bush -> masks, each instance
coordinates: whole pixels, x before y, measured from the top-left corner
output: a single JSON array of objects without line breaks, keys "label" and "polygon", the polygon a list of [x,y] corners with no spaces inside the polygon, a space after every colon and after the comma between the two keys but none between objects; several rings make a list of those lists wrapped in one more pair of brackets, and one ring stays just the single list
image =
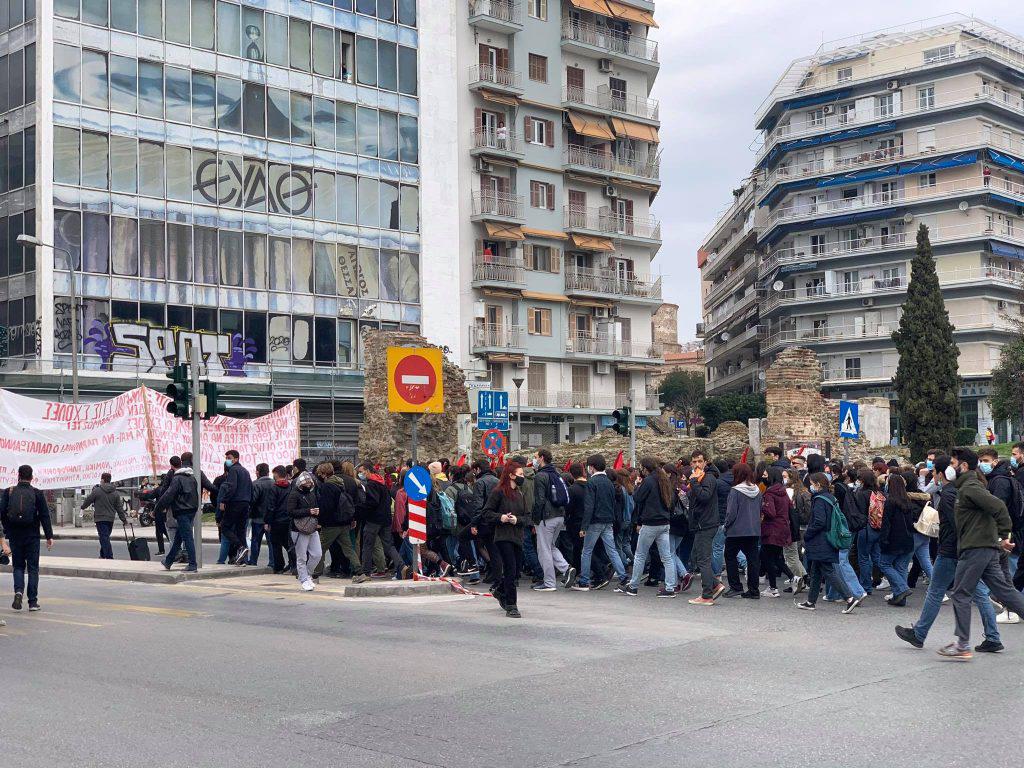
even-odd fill
[{"label": "bush", "polygon": [[710,434],[711,430],[706,424],[700,424],[695,427],[695,436],[699,438],[705,438]]},{"label": "bush", "polygon": [[961,427],[956,430],[954,437],[955,445],[960,446],[969,446],[974,444],[977,436],[977,430],[965,427]]},{"label": "bush", "polygon": [[747,394],[731,393],[723,395],[704,398],[698,405],[698,410],[708,428],[713,431],[724,421],[737,421],[746,424],[749,418],[762,418],[767,415],[764,394]]}]

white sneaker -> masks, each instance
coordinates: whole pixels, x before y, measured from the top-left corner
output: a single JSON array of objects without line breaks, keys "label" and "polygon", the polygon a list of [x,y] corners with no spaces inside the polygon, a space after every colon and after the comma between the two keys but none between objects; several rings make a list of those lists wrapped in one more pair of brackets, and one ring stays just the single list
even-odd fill
[{"label": "white sneaker", "polygon": [[883,578],[880,583],[876,588],[877,590],[889,589],[891,585],[887,579],[888,578]]},{"label": "white sneaker", "polygon": [[892,600],[893,596],[894,596],[893,593],[887,593],[884,598],[887,602]]},{"label": "white sneaker", "polygon": [[305,591],[312,591],[315,589],[315,585],[312,580],[307,580],[301,583],[301,588]]},{"label": "white sneaker", "polygon": [[776,598],[780,596],[779,590],[776,588],[770,588],[770,587],[761,591],[761,595],[765,597]]},{"label": "white sneaker", "polygon": [[945,594],[942,601],[943,604],[947,603],[951,600],[948,594]]},{"label": "white sneaker", "polygon": [[1021,622],[1021,619],[1019,615],[1013,612],[1007,610],[997,615],[996,619],[997,623],[1004,624],[1017,624]]}]

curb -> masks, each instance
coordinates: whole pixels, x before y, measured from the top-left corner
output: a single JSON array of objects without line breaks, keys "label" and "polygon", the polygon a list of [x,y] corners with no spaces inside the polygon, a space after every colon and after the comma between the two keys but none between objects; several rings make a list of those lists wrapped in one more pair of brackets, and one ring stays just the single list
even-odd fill
[{"label": "curb", "polygon": [[[186,573],[180,570],[128,571],[108,570],[91,566],[41,564],[39,570],[40,575],[98,579],[102,580],[160,584],[177,584],[191,581],[230,578],[246,575],[265,575],[271,573],[270,568],[247,567],[243,574],[236,571],[215,571],[201,570],[196,573]],[[2,566],[0,572],[10,572],[10,566]]]}]

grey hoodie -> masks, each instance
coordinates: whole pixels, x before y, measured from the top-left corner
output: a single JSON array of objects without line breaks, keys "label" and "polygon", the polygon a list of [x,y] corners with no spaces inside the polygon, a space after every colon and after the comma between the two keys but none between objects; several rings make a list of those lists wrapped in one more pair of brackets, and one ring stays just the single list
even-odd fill
[{"label": "grey hoodie", "polygon": [[83,502],[81,509],[94,506],[94,522],[114,522],[116,517],[125,519],[122,497],[114,483],[100,483],[94,487],[89,495]]},{"label": "grey hoodie", "polygon": [[757,486],[745,483],[733,487],[730,491],[727,500],[727,506],[724,524],[726,537],[760,537],[761,531],[761,492]]}]

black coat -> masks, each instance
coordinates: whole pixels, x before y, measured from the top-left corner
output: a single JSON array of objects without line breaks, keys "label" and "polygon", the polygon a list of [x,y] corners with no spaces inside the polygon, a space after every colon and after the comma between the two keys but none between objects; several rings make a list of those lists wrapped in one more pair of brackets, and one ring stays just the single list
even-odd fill
[{"label": "black coat", "polygon": [[720,525],[724,525],[725,515],[729,493],[732,487],[734,478],[731,469],[720,475],[717,480],[716,487],[718,509],[720,521]]},{"label": "black coat", "polygon": [[348,526],[354,518],[355,510],[351,500],[345,489],[345,485],[341,476],[333,475],[319,488],[320,524],[322,528]]},{"label": "black coat", "polygon": [[901,555],[911,553],[914,547],[913,535],[914,503],[898,504],[892,498],[887,498],[885,505],[883,518],[879,541],[880,550],[883,554],[894,555]]},{"label": "black coat", "polygon": [[584,528],[590,525],[615,523],[615,486],[609,477],[603,473],[596,473],[587,480],[582,523]]},{"label": "black coat", "polygon": [[292,522],[291,527],[291,531],[297,531],[294,524],[295,520],[312,516],[309,511],[318,505],[317,495],[315,487],[307,492],[301,491],[297,486],[290,490],[286,503],[287,512]]},{"label": "black coat", "polygon": [[233,464],[225,469],[224,480],[218,492],[218,504],[249,503],[252,498],[252,479],[247,469],[237,463]]},{"label": "black coat", "polygon": [[838,551],[828,540],[827,535],[831,527],[833,509],[832,504],[836,499],[828,492],[813,494],[811,504],[811,519],[804,533],[804,543],[806,558],[811,561],[838,563]]},{"label": "black coat", "polygon": [[954,560],[958,559],[958,537],[955,519],[955,510],[957,495],[956,486],[951,482],[947,482],[942,485],[939,495],[938,504],[939,519],[938,556],[949,558]]},{"label": "black coat", "polygon": [[708,466],[702,479],[698,482],[691,477],[688,487],[690,527],[690,531],[700,531],[718,527],[723,524],[724,518],[719,514],[718,501],[718,472],[713,466]]},{"label": "black coat", "polygon": [[391,504],[392,500],[385,486],[375,480],[368,478],[365,482],[365,500],[356,511],[359,518],[362,522],[388,527],[391,523]]},{"label": "black coat", "polygon": [[[527,518],[525,499],[522,492],[517,489],[511,497],[506,496],[497,486],[491,493],[484,505],[483,520],[493,531],[493,541],[498,542],[507,541],[522,547],[525,528],[533,522]],[[516,524],[502,523],[500,518],[507,513],[515,516],[517,520]]]},{"label": "black coat", "polygon": [[652,474],[648,474],[636,489],[634,496],[634,520],[636,524],[648,526],[662,526],[670,524],[670,510],[666,508],[661,496],[657,478]]}]

